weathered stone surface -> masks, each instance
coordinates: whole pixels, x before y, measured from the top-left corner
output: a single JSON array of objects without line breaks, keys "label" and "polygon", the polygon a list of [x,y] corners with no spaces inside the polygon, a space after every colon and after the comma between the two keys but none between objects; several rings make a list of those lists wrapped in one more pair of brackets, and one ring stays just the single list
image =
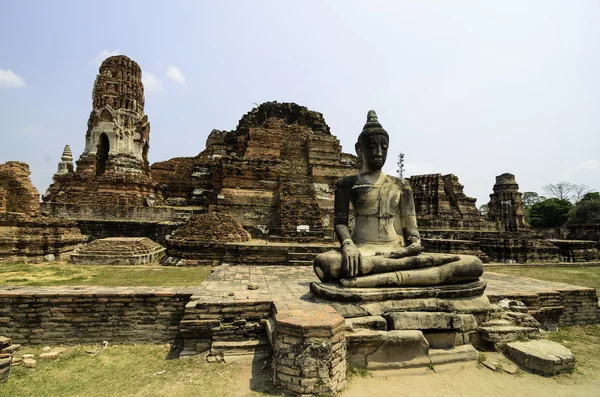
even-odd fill
[{"label": "weathered stone surface", "polygon": [[381,316],[367,316],[363,317],[349,318],[345,320],[346,331],[354,332],[360,329],[380,330],[385,331],[387,330],[387,323],[385,318]]},{"label": "weathered stone surface", "polygon": [[432,286],[430,287],[407,287],[373,288],[345,288],[336,283],[311,283],[311,292],[317,296],[328,300],[346,302],[364,302],[388,300],[421,299],[436,297],[441,298],[460,298],[481,295],[485,289],[486,284],[481,280],[472,282]]},{"label": "weathered stone surface", "polygon": [[394,312],[383,314],[386,320],[390,329],[401,330],[451,330],[470,331],[477,329],[477,323],[474,317],[469,314],[460,314],[437,312]]},{"label": "weathered stone surface", "polygon": [[23,363],[26,368],[35,368],[37,364],[37,361],[34,359],[29,358],[27,359],[23,359]]},{"label": "weathered stone surface", "polygon": [[472,314],[485,317],[487,313],[494,310],[495,306],[491,305],[486,295],[452,299],[433,298],[417,299],[389,300],[378,302],[373,302],[357,303],[359,307],[366,311],[371,315],[382,315],[387,312],[427,311],[432,311],[462,313]]},{"label": "weathered stone surface", "polygon": [[446,349],[429,349],[429,359],[434,366],[459,362],[474,361],[478,361],[478,352],[473,346],[468,344]]},{"label": "weathered stone surface", "polygon": [[12,359],[13,359],[12,355],[9,356],[5,358],[0,358],[0,383],[3,383],[7,382],[10,374],[11,368]]},{"label": "weathered stone surface", "polygon": [[155,194],[155,184],[151,178],[148,160],[150,125],[144,111],[145,102],[141,68],[127,56],[119,55],[107,58],[101,65],[94,85],[93,96],[93,109],[89,117],[85,148],[78,161],[76,171],[68,166],[70,150],[63,152],[58,172],[54,175],[52,184],[42,199],[47,203],[89,205],[98,208],[120,206],[147,206],[147,196]]},{"label": "weathered stone surface", "polygon": [[539,338],[539,330],[536,328],[517,326],[509,323],[502,323],[488,322],[478,329],[478,330],[483,340],[493,343],[505,343],[515,341],[521,338]]},{"label": "weathered stone surface", "polygon": [[549,376],[564,372],[571,372],[575,366],[575,357],[569,349],[558,343],[547,340],[533,340],[525,342],[514,342],[506,344],[506,351],[509,357],[520,367],[532,372],[547,376]]},{"label": "weathered stone surface", "polygon": [[423,366],[422,360],[428,361],[429,344],[424,337],[422,331],[384,331],[360,330],[354,333],[350,333],[346,336],[348,343],[348,358],[349,362],[360,367],[370,369],[377,369],[396,368],[416,366]]},{"label": "weathered stone surface", "polygon": [[90,243],[83,246],[70,255],[70,262],[77,264],[99,264],[122,265],[136,265],[157,262],[161,259],[166,249],[148,238],[128,237],[113,237],[111,238],[99,239],[95,240]]}]

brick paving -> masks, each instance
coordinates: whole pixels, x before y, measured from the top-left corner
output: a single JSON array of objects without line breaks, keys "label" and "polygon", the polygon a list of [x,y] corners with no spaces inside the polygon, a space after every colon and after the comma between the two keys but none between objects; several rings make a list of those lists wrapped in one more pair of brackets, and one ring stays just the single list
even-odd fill
[{"label": "brick paving", "polygon": [[[100,287],[90,286],[34,287],[0,287],[0,297],[20,296],[67,295],[109,295],[118,294],[122,295],[135,294],[167,296],[178,294],[190,294],[199,299],[218,299],[224,302],[252,299],[285,301],[304,300],[308,298],[310,282],[318,281],[311,266],[233,266],[223,265],[216,268],[210,276],[198,286],[180,287]],[[512,296],[520,294],[531,295],[556,291],[592,290],[590,288],[562,283],[539,280],[529,278],[512,276],[486,271],[483,277],[488,283],[486,294],[492,296],[508,295]],[[256,284],[258,288],[254,290],[248,289],[250,283]]]}]

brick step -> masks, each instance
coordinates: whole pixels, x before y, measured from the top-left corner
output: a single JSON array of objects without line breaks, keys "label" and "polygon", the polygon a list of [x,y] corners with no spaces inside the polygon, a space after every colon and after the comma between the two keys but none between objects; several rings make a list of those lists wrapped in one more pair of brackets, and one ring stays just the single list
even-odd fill
[{"label": "brick step", "polygon": [[288,260],[291,261],[313,261],[316,256],[319,253],[311,252],[288,252]]},{"label": "brick step", "polygon": [[313,261],[311,260],[289,260],[288,263],[289,265],[294,266],[311,266],[313,265]]}]

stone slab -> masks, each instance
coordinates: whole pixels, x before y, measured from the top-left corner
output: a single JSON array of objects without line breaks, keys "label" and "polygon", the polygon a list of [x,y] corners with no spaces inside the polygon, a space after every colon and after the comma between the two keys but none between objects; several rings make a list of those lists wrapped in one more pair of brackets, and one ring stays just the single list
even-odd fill
[{"label": "stone slab", "polygon": [[420,299],[431,298],[461,298],[482,295],[486,287],[486,283],[483,279],[474,282],[455,284],[451,284],[426,287],[405,287],[383,288],[346,288],[337,283],[326,283],[314,282],[310,284],[311,292],[318,297],[334,301],[345,302],[369,302],[387,300]]},{"label": "stone slab", "polygon": [[406,367],[423,365],[422,360],[428,362],[429,345],[421,331],[383,331],[361,330],[356,332],[347,334],[346,338],[348,346],[348,361],[353,364],[363,368],[372,369],[385,369]]},{"label": "stone slab", "polygon": [[575,358],[570,349],[558,343],[547,340],[531,340],[524,342],[513,342],[506,345],[506,352],[510,359],[520,367],[534,373],[549,376],[565,372],[572,372],[575,366]]},{"label": "stone slab", "polygon": [[384,317],[387,321],[390,329],[399,330],[451,330],[470,331],[477,329],[477,323],[474,317],[469,314],[459,314],[439,312],[392,312],[384,314]]},{"label": "stone slab", "polygon": [[478,329],[482,339],[488,342],[495,343],[503,343],[512,342],[524,337],[529,338],[534,338],[539,337],[539,330],[536,328],[526,327],[511,325],[493,325],[489,326],[483,326]]},{"label": "stone slab", "polygon": [[366,316],[364,317],[360,317],[350,318],[345,320],[346,331],[354,332],[360,329],[367,329],[385,331],[389,328],[386,319],[381,316]]}]

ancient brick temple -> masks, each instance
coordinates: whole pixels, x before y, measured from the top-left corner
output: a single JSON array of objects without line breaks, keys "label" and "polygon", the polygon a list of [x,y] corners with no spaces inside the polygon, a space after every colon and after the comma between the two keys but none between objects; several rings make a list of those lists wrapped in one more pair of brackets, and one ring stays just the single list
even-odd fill
[{"label": "ancient brick temple", "polygon": [[463,191],[464,186],[458,182],[458,177],[452,174],[444,175],[438,174],[412,175],[409,180],[413,193],[419,227],[432,228],[482,229],[488,226],[475,205],[476,199],[467,196]]},{"label": "ancient brick temple", "polygon": [[81,234],[74,222],[43,216],[40,212],[39,194],[29,179],[30,172],[27,163],[11,161],[0,165],[0,262],[17,260],[22,261],[35,261],[57,259],[71,251],[79,244],[88,240]]},{"label": "ancient brick temple", "polygon": [[43,197],[44,202],[83,205],[89,204],[100,205],[143,206],[149,195],[154,194],[154,183],[151,178],[148,158],[150,125],[144,111],[144,88],[142,82],[142,73],[138,64],[126,56],[120,55],[107,58],[101,65],[93,89],[93,107],[88,121],[85,148],[78,161],[76,171],[68,164],[72,159],[70,148],[63,153],[57,174],[53,178],[54,182]]},{"label": "ancient brick temple", "polygon": [[333,199],[335,182],[343,176],[355,173],[357,168],[356,157],[342,152],[339,140],[333,135],[321,114],[292,103],[267,102],[259,106],[243,116],[234,131],[213,130],[207,139],[205,150],[194,158],[177,158],[153,164],[152,169],[154,179],[158,184],[167,204],[204,206],[209,212],[219,212],[231,215],[245,227],[256,232],[267,229],[273,234],[294,235],[298,225],[308,225],[311,232],[331,233],[333,229]]},{"label": "ancient brick temple", "polygon": [[499,222],[504,226],[506,230],[518,230],[526,227],[524,219],[524,206],[522,200],[522,193],[518,192],[519,185],[516,183],[514,174],[505,173],[496,177],[496,181],[493,187],[493,194],[490,194],[490,201],[488,205],[489,212],[488,215],[489,220],[493,222]]}]

